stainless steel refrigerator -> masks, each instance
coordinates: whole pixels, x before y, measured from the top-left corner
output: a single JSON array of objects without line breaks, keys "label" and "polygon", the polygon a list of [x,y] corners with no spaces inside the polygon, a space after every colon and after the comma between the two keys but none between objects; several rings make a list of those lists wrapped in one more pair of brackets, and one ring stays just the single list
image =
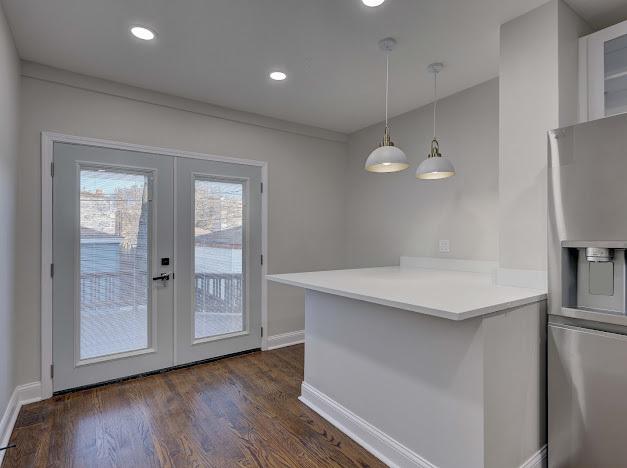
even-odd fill
[{"label": "stainless steel refrigerator", "polygon": [[624,114],[549,132],[550,155],[548,173],[549,255],[548,385],[548,462],[550,467],[612,468],[627,467],[627,315],[625,253],[627,246],[627,114]]}]

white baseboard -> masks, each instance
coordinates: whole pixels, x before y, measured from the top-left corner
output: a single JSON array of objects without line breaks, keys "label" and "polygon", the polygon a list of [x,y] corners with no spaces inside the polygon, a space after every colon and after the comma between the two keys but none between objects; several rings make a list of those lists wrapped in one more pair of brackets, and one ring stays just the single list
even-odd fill
[{"label": "white baseboard", "polygon": [[305,337],[304,330],[297,331],[291,332],[270,336],[268,337],[267,342],[267,350],[271,350],[293,345],[298,344],[304,343]]},{"label": "white baseboard", "polygon": [[326,395],[307,383],[303,381],[299,400],[332,424],[390,467],[396,467],[437,468],[437,467],[388,435],[361,418]]},{"label": "white baseboard", "polygon": [[[0,421],[0,446],[5,447],[8,443],[20,410],[23,405],[41,400],[41,382],[34,382],[16,387],[11,396],[2,417]],[[5,451],[0,451],[0,464],[1,466]]]},{"label": "white baseboard", "polygon": [[545,468],[547,465],[547,445],[545,445],[535,453],[526,461],[519,468]]}]

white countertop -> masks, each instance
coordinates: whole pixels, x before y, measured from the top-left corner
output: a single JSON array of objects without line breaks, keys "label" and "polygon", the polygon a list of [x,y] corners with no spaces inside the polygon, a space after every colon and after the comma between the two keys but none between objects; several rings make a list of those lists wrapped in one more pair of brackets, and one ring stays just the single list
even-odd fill
[{"label": "white countertop", "polygon": [[430,269],[393,267],[374,268],[268,275],[267,279],[271,281],[350,298],[452,320],[463,320],[484,315],[546,299],[546,291],[541,290],[495,285],[491,274]]}]

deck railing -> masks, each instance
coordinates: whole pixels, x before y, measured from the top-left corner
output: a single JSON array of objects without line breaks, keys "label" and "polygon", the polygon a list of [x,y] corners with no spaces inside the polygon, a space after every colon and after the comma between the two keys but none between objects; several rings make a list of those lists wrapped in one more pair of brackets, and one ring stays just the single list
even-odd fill
[{"label": "deck railing", "polygon": [[147,275],[132,271],[130,272],[97,272],[81,273],[81,288],[80,292],[81,298],[81,307],[90,308],[97,308],[104,307],[115,308],[127,306],[142,305],[146,305],[147,293],[142,294],[141,291],[146,291],[147,283]]},{"label": "deck railing", "polygon": [[[147,290],[147,275],[136,272],[92,272],[81,274],[80,285],[81,308],[116,308],[120,307],[145,305],[148,295],[140,293]],[[226,273],[196,273],[195,278],[195,312],[218,313],[242,313],[242,275]]]},{"label": "deck railing", "polygon": [[225,273],[197,273],[195,276],[195,300],[196,312],[217,313],[241,313],[242,309],[242,275],[239,273],[235,274]]}]

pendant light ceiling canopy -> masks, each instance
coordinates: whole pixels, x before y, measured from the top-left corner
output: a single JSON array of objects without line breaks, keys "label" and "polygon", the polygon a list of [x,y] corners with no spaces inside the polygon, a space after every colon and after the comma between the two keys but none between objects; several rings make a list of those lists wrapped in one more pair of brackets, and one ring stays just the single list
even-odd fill
[{"label": "pendant light ceiling canopy", "polygon": [[443,67],[443,63],[432,63],[428,68],[430,72],[434,75],[434,107],[433,122],[434,126],[433,139],[431,143],[431,149],[427,158],[419,166],[416,173],[416,178],[426,180],[434,180],[447,178],[455,175],[455,169],[451,161],[447,158],[441,155],[437,138],[436,128],[437,96],[437,77]]},{"label": "pendant light ceiling canopy", "polygon": [[379,41],[379,48],[386,53],[386,88],[385,111],[385,127],[383,140],[379,147],[372,152],[367,159],[365,165],[365,169],[370,172],[385,173],[398,172],[407,169],[409,165],[406,155],[401,149],[397,148],[391,140],[389,132],[388,115],[389,85],[389,55],[396,45],[396,40],[392,38],[386,38]]}]

